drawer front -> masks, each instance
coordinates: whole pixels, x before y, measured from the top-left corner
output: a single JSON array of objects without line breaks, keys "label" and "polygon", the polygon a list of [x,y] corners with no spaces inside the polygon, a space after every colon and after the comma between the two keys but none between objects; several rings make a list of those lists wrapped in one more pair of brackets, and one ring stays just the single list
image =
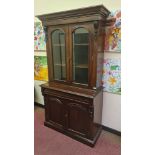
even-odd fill
[{"label": "drawer front", "polygon": [[45,95],[50,95],[66,99],[73,100],[78,102],[79,101],[84,104],[92,104],[93,102],[93,98],[90,98],[77,95],[75,95],[65,92],[67,93],[63,92],[54,90],[46,88],[42,88],[42,94]]}]

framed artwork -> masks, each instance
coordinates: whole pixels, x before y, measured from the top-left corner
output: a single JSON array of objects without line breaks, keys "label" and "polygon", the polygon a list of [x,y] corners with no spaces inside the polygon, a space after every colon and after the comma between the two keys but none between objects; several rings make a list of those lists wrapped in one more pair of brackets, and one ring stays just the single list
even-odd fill
[{"label": "framed artwork", "polygon": [[45,35],[41,22],[35,22],[34,25],[34,50],[46,50],[46,46]]},{"label": "framed artwork", "polygon": [[34,56],[34,80],[47,81],[48,81],[48,75],[47,60],[47,56]]},{"label": "framed artwork", "polygon": [[121,60],[119,59],[104,59],[103,72],[103,76],[102,80],[103,86],[104,91],[112,93],[121,94]]},{"label": "framed artwork", "polygon": [[121,52],[121,11],[119,10],[116,11],[111,13],[110,16],[111,17],[117,18],[116,19],[116,20],[114,24],[114,25],[107,27],[106,30],[105,46],[105,51],[112,52]]}]

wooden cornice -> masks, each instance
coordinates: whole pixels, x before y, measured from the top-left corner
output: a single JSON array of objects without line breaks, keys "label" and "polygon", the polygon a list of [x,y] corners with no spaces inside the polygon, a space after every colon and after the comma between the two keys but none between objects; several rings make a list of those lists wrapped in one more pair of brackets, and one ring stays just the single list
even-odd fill
[{"label": "wooden cornice", "polygon": [[98,20],[107,18],[107,17],[110,13],[111,12],[102,5],[98,5],[98,6],[89,7],[77,9],[66,11],[58,12],[49,14],[39,15],[35,17],[37,17],[44,23],[48,23],[52,21],[59,20],[59,21],[76,18],[82,18],[87,17],[87,20],[89,16],[89,19],[91,15],[91,18],[92,16],[91,21],[94,16],[94,20],[95,20],[99,19]]}]

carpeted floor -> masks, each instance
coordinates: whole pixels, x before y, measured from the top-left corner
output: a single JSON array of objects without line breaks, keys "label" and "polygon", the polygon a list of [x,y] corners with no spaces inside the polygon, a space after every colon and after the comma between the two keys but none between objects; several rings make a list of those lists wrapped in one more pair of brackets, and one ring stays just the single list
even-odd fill
[{"label": "carpeted floor", "polygon": [[35,107],[34,114],[34,155],[120,155],[121,153],[121,137],[111,133],[104,131],[101,134],[94,148],[92,148],[77,141],[54,130],[44,126],[43,124],[44,120],[44,109],[39,107]]}]

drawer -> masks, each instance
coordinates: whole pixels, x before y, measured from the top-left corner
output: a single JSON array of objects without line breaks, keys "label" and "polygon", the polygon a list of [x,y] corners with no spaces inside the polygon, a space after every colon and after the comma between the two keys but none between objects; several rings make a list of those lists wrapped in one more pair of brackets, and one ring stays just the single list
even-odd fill
[{"label": "drawer", "polygon": [[64,99],[71,100],[69,101],[74,101],[78,102],[82,104],[82,103],[85,104],[92,105],[93,103],[93,98],[83,97],[84,96],[75,95],[68,93],[63,92],[50,89],[46,88],[43,88],[42,90],[42,94],[45,95],[50,95]]}]

